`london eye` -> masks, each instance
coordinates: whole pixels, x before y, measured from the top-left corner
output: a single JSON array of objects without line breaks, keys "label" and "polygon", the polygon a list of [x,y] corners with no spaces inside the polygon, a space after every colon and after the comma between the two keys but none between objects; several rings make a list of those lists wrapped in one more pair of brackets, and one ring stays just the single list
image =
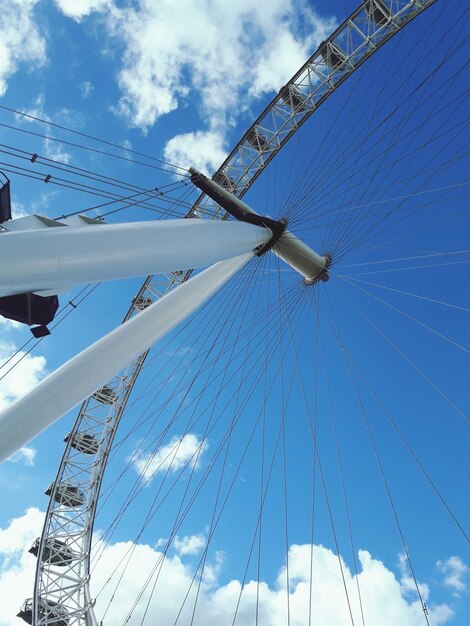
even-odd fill
[{"label": "london eye", "polygon": [[[96,218],[84,211],[53,220],[3,221],[4,258],[21,252],[24,268],[19,262],[3,282],[3,314],[15,318],[8,299],[21,297],[31,325],[32,293],[58,299],[64,288],[89,283],[90,296],[99,282],[146,275],[119,326],[74,357],[1,415],[0,422],[4,458],[78,404],[78,415],[66,437],[58,472],[47,487],[48,506],[43,531],[30,549],[37,561],[36,576],[18,616],[38,626],[158,625],[369,625],[379,602],[383,604],[383,624],[390,624],[385,599],[367,576],[378,561],[400,557],[411,624],[441,624],[437,605],[431,605],[421,577],[441,555],[433,553],[433,536],[446,535],[452,551],[468,552],[468,529],[461,500],[468,475],[468,311],[468,122],[465,109],[468,93],[468,36],[463,5],[430,0],[366,0],[322,43],[248,128],[213,176],[181,167],[168,174],[168,188],[127,188]],[[37,339],[46,334],[58,309],[46,319],[35,319]],[[135,210],[158,209],[158,219],[135,222]],[[32,242],[51,256],[39,265]],[[426,38],[417,38],[419,22],[426,24]],[[22,172],[1,166],[10,180]],[[56,255],[68,262],[54,267]]]}]

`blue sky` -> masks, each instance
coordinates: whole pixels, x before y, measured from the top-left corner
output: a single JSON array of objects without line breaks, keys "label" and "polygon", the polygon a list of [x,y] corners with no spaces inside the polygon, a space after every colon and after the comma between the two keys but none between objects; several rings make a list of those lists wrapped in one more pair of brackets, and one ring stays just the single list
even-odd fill
[{"label": "blue sky", "polygon": [[[118,446],[105,478],[104,490],[137,450],[140,454],[100,513],[96,528],[105,531],[134,480],[155,474],[113,534],[94,576],[99,608],[106,607],[108,588],[97,593],[137,534],[155,490],[168,484],[159,465],[174,454],[168,480],[183,472],[172,496],[134,546],[137,565],[131,561],[108,618],[116,624],[141,586],[171,530],[180,497],[212,468],[167,557],[151,609],[170,625],[206,542],[220,474],[227,503],[210,544],[196,624],[230,623],[245,571],[246,579],[237,624],[252,625],[258,563],[262,582],[260,624],[286,624],[286,552],[290,570],[292,625],[308,624],[304,609],[311,554],[315,553],[314,625],[351,624],[336,554],[341,553],[356,624],[361,623],[353,565],[356,558],[367,624],[425,624],[368,430],[369,424],[391,498],[432,624],[464,625],[468,614],[468,544],[411,455],[418,459],[454,515],[468,531],[468,316],[469,306],[466,130],[466,63],[464,3],[437,3],[376,54],[323,105],[263,174],[247,198],[258,210],[278,218],[288,214],[290,229],[323,252],[336,250],[329,283],[308,290],[270,255],[254,262],[184,327],[154,349],[118,436]],[[18,166],[104,189],[103,183],[74,176],[69,165],[116,179],[105,193],[129,194],[120,184],[152,189],[181,180],[173,168],[162,168],[158,158],[185,168],[192,164],[210,174],[283,84],[356,5],[352,2],[210,2],[206,0],[116,2],[112,0],[15,0],[0,14],[0,161],[11,179],[15,216],[36,212],[53,217],[98,206],[107,199],[18,175]],[[32,588],[35,559],[24,551],[38,533],[47,498],[42,494],[54,475],[76,410],[31,443],[23,454],[1,466],[0,595],[9,598],[0,626],[20,623],[12,616]],[[100,286],[0,382],[2,408],[66,360],[120,323],[142,280],[134,279]],[[29,341],[29,330],[2,322],[0,346],[2,362]],[[138,206],[109,215],[109,221],[156,219],[156,212]],[[262,480],[266,489],[261,541],[256,527]],[[238,420],[228,447],[219,447],[235,414]],[[316,428],[318,458],[313,459],[310,425]],[[155,443],[172,415],[177,417],[157,448]],[[29,159],[34,152],[51,161],[34,165]],[[343,480],[349,506],[352,544],[343,495]],[[204,371],[208,347],[218,358]],[[146,441],[147,418],[157,420]],[[12,113],[8,108],[45,120],[41,122]],[[80,299],[78,288],[60,300]],[[186,187],[167,193],[173,201]],[[198,461],[183,469],[199,448]],[[92,140],[100,137],[127,150]],[[67,171],[52,170],[59,161]]]}]

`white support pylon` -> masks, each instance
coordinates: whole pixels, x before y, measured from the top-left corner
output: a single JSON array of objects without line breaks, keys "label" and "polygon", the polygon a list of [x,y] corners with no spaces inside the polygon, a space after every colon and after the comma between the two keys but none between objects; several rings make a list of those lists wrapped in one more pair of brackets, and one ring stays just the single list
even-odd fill
[{"label": "white support pylon", "polygon": [[103,385],[124,368],[126,364],[144,352],[203,304],[254,256],[250,252],[215,264],[179,286],[71,359],[42,381],[34,388],[0,414],[0,462],[7,458],[46,428]]},{"label": "white support pylon", "polygon": [[51,294],[65,291],[78,284],[120,279],[193,268],[206,267],[221,260],[244,254],[267,242],[272,235],[271,230],[246,223],[189,219],[109,224],[96,223],[92,225],[61,227],[67,223],[48,220],[49,227],[37,228],[0,233],[0,297],[30,292]]}]

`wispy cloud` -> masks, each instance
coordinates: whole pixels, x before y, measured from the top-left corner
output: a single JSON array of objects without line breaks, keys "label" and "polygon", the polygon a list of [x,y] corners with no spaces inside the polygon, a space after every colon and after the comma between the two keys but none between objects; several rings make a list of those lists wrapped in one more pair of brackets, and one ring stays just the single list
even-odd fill
[{"label": "wispy cloud", "polygon": [[414,579],[405,553],[401,553],[399,556],[398,566],[400,574],[400,584],[404,593],[416,596],[417,586],[422,598],[425,603],[428,599],[430,594],[429,586]]},{"label": "wispy cloud", "polygon": [[[168,141],[164,151],[165,158],[182,166],[193,165],[206,172],[212,172],[226,156],[229,134],[236,117],[250,111],[256,99],[279,90],[311,53],[315,47],[333,31],[337,23],[335,17],[321,17],[306,0],[269,0],[230,2],[223,0],[187,0],[183,2],[138,0],[123,5],[112,0],[55,0],[56,7],[67,17],[80,21],[94,13],[99,13],[100,19],[123,52],[117,74],[121,97],[112,109],[130,125],[146,132],[162,117],[180,108],[195,105],[197,130],[189,130],[177,135]],[[82,87],[82,95],[88,95],[86,82]]]},{"label": "wispy cloud", "polygon": [[454,591],[455,595],[459,595],[467,590],[466,583],[464,579],[470,570],[460,557],[456,556],[452,556],[444,561],[438,561],[436,565],[439,570],[444,576],[444,585],[450,588]]},{"label": "wispy cloud", "polygon": [[185,467],[197,469],[201,462],[203,456],[208,447],[208,443],[199,439],[197,435],[189,433],[181,437],[175,436],[165,445],[161,447],[154,453],[143,453],[136,451],[130,458],[137,472],[146,479],[149,480],[156,474],[160,472],[175,472]]},{"label": "wispy cloud", "polygon": [[91,93],[92,93],[94,88],[93,84],[89,81],[85,81],[80,84],[80,91],[82,98],[86,98],[90,97]]},{"label": "wispy cloud", "polygon": [[29,69],[35,69],[45,64],[47,59],[46,54],[46,40],[35,19],[35,9],[41,0],[17,0],[2,3],[0,14],[0,97],[6,93],[9,78],[22,66],[29,64]]},{"label": "wispy cloud", "polygon": [[14,367],[0,382],[0,410],[2,410],[24,394],[38,383],[47,374],[46,359],[44,356],[36,356],[17,349],[16,345],[13,342],[4,340],[0,342],[0,366],[9,360],[2,373],[14,366]]},{"label": "wispy cloud", "polygon": [[164,149],[164,159],[169,162],[177,164],[181,167],[188,168],[192,166],[201,171],[206,172],[214,171],[223,161],[227,153],[224,132],[210,130],[208,131],[199,131],[181,134],[174,137],[168,141]]},{"label": "wispy cloud", "polygon": [[112,4],[112,0],[54,0],[56,5],[64,15],[73,19],[79,23],[83,18],[87,17],[94,12],[105,10],[108,5]]},{"label": "wispy cloud", "polygon": [[[54,141],[54,133],[52,127],[46,123],[38,122],[41,124],[41,131],[48,136],[43,140],[44,150],[43,156],[56,161],[67,164],[71,161],[71,156],[58,142]],[[46,122],[52,121],[45,109],[45,96],[41,92],[34,100],[31,106],[23,112],[32,117],[26,117],[22,115],[16,115],[18,123],[29,123],[34,124],[38,123],[33,118],[37,118]],[[57,122],[60,117],[69,117],[69,111],[64,109],[60,112],[60,116],[55,117]]]},{"label": "wispy cloud", "polygon": [[26,465],[31,467],[34,466],[37,451],[34,447],[24,446],[10,457],[8,460],[14,463],[20,462],[24,462]]},{"label": "wispy cloud", "polygon": [[146,130],[157,122],[160,117],[196,101],[202,128],[195,132],[183,133],[170,140],[165,150],[165,156],[181,164],[193,163],[205,170],[213,170],[226,153],[226,142],[234,117],[250,109],[254,99],[279,89],[304,61],[314,47],[328,35],[336,25],[335,18],[321,18],[309,4],[300,0],[262,0],[256,3],[243,1],[233,3],[222,0],[189,0],[179,3],[168,0],[156,2],[141,0],[124,9],[113,8],[106,17],[112,34],[124,45],[123,62],[118,77],[122,95],[117,110],[131,125]]},{"label": "wispy cloud", "polygon": [[194,555],[198,554],[205,545],[207,540],[203,534],[196,534],[182,537],[176,536],[172,544],[177,553],[183,556],[190,555]]}]

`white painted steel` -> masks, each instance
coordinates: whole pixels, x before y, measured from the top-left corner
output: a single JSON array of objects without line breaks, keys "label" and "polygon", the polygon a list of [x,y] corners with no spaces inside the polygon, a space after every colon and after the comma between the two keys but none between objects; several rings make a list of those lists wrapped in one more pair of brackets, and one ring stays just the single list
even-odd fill
[{"label": "white painted steel", "polygon": [[2,231],[13,232],[28,231],[41,229],[41,230],[53,227],[59,227],[67,225],[62,221],[55,220],[38,214],[33,214],[22,217],[13,219],[3,223],[2,226]]},{"label": "white painted steel", "polygon": [[5,232],[0,235],[0,297],[29,292],[57,292],[82,283],[91,283],[208,266],[219,261],[246,253],[265,243],[272,235],[271,230],[245,223],[199,220],[178,219],[154,222],[140,222],[38,229],[18,232]]},{"label": "white painted steel", "polygon": [[60,367],[24,396],[0,414],[0,461],[4,460],[92,393],[125,367],[131,360],[135,359],[197,309],[254,256],[251,252],[215,264],[188,281],[182,284],[143,311],[115,329]]},{"label": "white painted steel", "polygon": [[313,283],[318,277],[324,273],[328,263],[327,258],[319,254],[313,250],[288,230],[286,230],[272,249],[273,253],[284,261],[293,269],[302,275],[307,283]]}]

